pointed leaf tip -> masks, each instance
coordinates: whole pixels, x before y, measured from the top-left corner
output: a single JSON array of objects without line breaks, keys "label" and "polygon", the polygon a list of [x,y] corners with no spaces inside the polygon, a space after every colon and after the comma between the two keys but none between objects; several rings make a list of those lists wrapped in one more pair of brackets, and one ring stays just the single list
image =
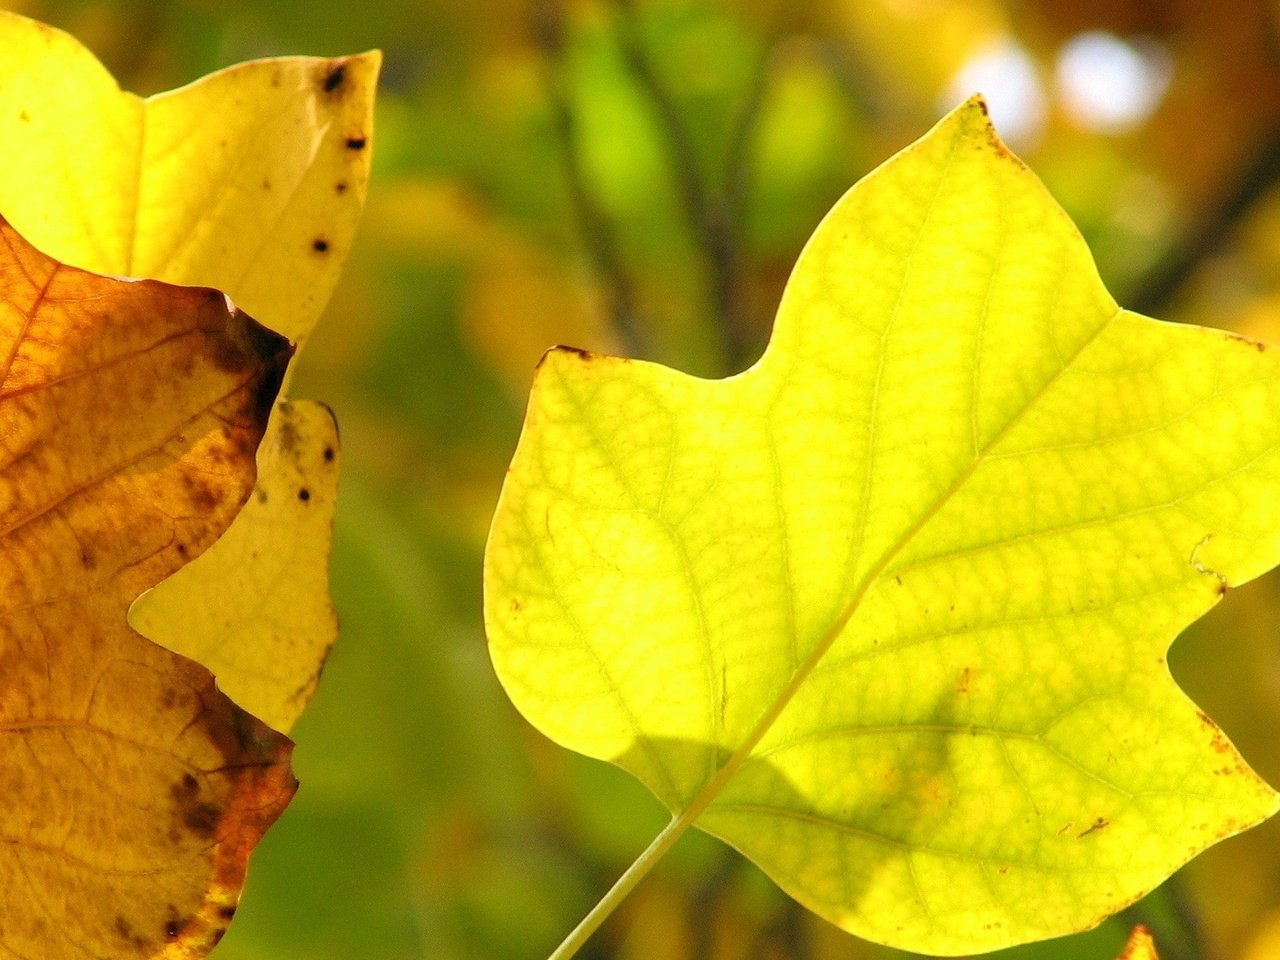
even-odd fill
[{"label": "pointed leaf tip", "polygon": [[1117,960],[1159,960],[1154,939],[1149,929],[1144,925],[1136,925]]}]

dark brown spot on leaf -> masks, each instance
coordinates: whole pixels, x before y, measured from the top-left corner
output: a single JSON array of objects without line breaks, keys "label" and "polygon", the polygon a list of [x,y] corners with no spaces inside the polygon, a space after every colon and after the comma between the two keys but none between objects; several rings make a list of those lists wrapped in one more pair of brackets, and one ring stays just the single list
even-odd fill
[{"label": "dark brown spot on leaf", "polygon": [[184,813],[183,822],[189,829],[203,837],[208,837],[212,835],[221,817],[221,810],[216,806],[209,803],[200,803],[191,805]]},{"label": "dark brown spot on leaf", "polygon": [[[210,357],[220,370],[235,375],[262,366],[269,368],[279,367],[278,374],[283,377],[283,367],[292,355],[293,347],[286,339],[263,326],[237,308],[228,316],[224,314],[222,323],[205,328]],[[224,294],[213,290],[216,297],[225,302]]]},{"label": "dark brown spot on leaf", "polygon": [[125,917],[117,915],[114,924],[114,930],[119,938],[141,953],[147,946],[146,939],[136,933]]},{"label": "dark brown spot on leaf", "polygon": [[192,505],[201,513],[210,513],[216,508],[221,499],[218,491],[201,477],[188,473],[182,473],[181,480],[183,487]]},{"label": "dark brown spot on leaf", "polygon": [[246,411],[253,419],[254,424],[264,429],[268,417],[273,406],[294,348],[286,339],[259,324],[236,308],[223,329],[212,329],[205,331],[211,341],[209,351],[212,359],[223,372],[234,374],[254,374],[246,385],[250,392],[250,402]]},{"label": "dark brown spot on leaf", "polygon": [[299,489],[298,495],[298,499],[303,502],[308,502],[311,498],[311,494],[308,488],[303,487]]},{"label": "dark brown spot on leaf", "polygon": [[343,83],[345,78],[346,66],[346,62],[340,62],[331,68],[327,73],[324,78],[322,86],[325,93],[331,93],[338,89]]},{"label": "dark brown spot on leaf", "polygon": [[355,136],[346,138],[346,148],[356,151],[363,150],[367,143],[367,138],[363,136]]},{"label": "dark brown spot on leaf", "polygon": [[1077,839],[1081,839],[1095,832],[1103,829],[1109,826],[1109,821],[1102,817],[1098,817],[1089,827],[1077,835]]},{"label": "dark brown spot on leaf", "polygon": [[313,250],[319,253],[323,253],[327,252],[329,248],[329,244],[327,240],[321,237],[319,237],[313,240],[312,245]]},{"label": "dark brown spot on leaf", "polygon": [[331,462],[335,459],[336,453],[332,446],[326,446],[323,453],[323,457],[326,462]]},{"label": "dark brown spot on leaf", "polygon": [[597,355],[587,350],[569,346],[557,346],[555,350],[567,353],[576,356],[584,362],[589,362],[596,359]]},{"label": "dark brown spot on leaf", "polygon": [[334,190],[336,194],[341,195],[347,191],[349,185],[344,181],[340,181],[335,184]]},{"label": "dark brown spot on leaf", "polygon": [[552,354],[567,354],[585,362],[590,362],[596,360],[598,356],[586,350],[571,346],[559,345],[549,349],[544,352],[537,365],[535,370],[540,369]]},{"label": "dark brown spot on leaf", "polygon": [[182,823],[186,828],[204,838],[211,836],[221,818],[222,812],[216,804],[200,801],[200,783],[194,775],[186,773],[181,780],[173,785],[170,792],[178,808],[178,813]]}]

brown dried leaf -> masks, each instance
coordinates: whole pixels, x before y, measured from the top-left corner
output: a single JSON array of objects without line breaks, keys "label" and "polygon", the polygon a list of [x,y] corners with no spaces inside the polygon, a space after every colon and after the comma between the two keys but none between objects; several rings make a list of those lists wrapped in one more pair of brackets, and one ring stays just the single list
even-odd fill
[{"label": "brown dried leaf", "polygon": [[255,323],[214,290],[108,279],[67,267],[39,253],[0,220],[0,797],[0,947],[5,955],[43,960],[95,957],[198,957],[214,946],[234,911],[249,853],[296,788],[287,764],[291,743],[230,703],[202,668],[145,640],[125,625],[129,602],[207,548],[229,524],[254,486],[254,457],[291,351],[286,341]]}]

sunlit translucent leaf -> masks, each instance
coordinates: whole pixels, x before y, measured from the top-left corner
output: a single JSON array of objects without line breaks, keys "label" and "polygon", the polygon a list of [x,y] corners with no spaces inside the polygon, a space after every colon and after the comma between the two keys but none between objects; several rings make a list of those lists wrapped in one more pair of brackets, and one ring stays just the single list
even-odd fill
[{"label": "sunlit translucent leaf", "polygon": [[255,452],[291,352],[286,341],[252,322],[216,291],[100,278],[45,258],[0,220],[0,660],[0,949],[6,956],[62,960],[102,957],[202,957],[220,937],[235,910],[249,852],[293,794],[288,741],[243,712],[217,690],[206,670],[147,641],[126,626],[125,611],[132,598],[200,553],[223,531],[253,487]]},{"label": "sunlit translucent leaf", "polygon": [[0,137],[23,148],[11,151],[0,171],[0,209],[33,245],[68,263],[93,271],[215,287],[229,293],[240,307],[295,342],[307,337],[335,285],[362,208],[369,168],[374,87],[381,59],[377,52],[342,58],[287,57],[236,65],[179,89],[144,99],[122,90],[95,57],[70,35],[14,14],[0,12]]},{"label": "sunlit translucent leaf", "polygon": [[[132,606],[130,622],[140,632],[188,655],[212,672],[226,694],[277,730],[289,730],[306,705],[319,678],[319,666],[338,627],[329,603],[326,563],[332,531],[338,462],[337,429],[330,411],[317,403],[283,402],[276,409],[271,430],[259,452],[260,479],[250,500],[215,548],[183,568]],[[220,562],[225,557],[241,558],[244,567]],[[253,571],[247,582],[244,566]]]},{"label": "sunlit translucent leaf", "polygon": [[975,99],[853,189],[818,228],[791,277],[766,355],[742,376],[704,382],[652,364],[556,349],[541,364],[486,556],[486,615],[493,661],[510,696],[529,720],[559,743],[629,769],[674,813],[738,847],[803,904],[859,936],[926,953],[966,954],[1084,929],[1136,899],[1205,847],[1272,814],[1278,798],[1172,681],[1163,657],[1174,635],[1229,590],[1280,561],[1280,360],[1262,345],[1210,330],[1165,324],[1119,309],[1102,285],[1081,237],[1037,180],[999,141]]},{"label": "sunlit translucent leaf", "polygon": [[[297,342],[308,336],[336,282],[363,205],[371,152],[373,92],[381,57],[376,53],[336,59],[293,57],[243,64],[147,100],[122,91],[94,56],[69,35],[14,14],[0,12],[0,137],[20,145],[0,171],[0,210],[41,249],[68,263],[103,273],[159,278],[174,283],[216,287],[265,324]],[[242,706],[286,730],[304,704],[337,629],[325,581],[337,471],[324,462],[302,479],[298,461],[272,455],[284,445],[288,418],[279,414],[272,422],[259,470],[265,489],[306,482],[313,494],[306,525],[289,537],[289,575],[284,576],[276,546],[296,507],[282,498],[259,499],[192,573],[147,595],[133,618],[153,640],[216,667],[223,689],[233,690]],[[220,609],[214,620],[196,619],[182,611]],[[278,665],[265,673],[255,665],[266,662]]]}]

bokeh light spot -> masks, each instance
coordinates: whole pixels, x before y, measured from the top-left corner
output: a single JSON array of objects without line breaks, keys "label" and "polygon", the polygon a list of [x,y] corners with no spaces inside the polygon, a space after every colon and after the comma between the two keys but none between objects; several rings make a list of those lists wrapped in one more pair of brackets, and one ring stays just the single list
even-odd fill
[{"label": "bokeh light spot", "polygon": [[1165,48],[1149,40],[1131,43],[1107,32],[1095,31],[1077,35],[1064,46],[1058,59],[1056,70],[1057,93],[1068,114],[1083,127],[1102,133],[1122,133],[1144,122],[1154,111],[1163,97],[1172,74],[1172,61]]}]

